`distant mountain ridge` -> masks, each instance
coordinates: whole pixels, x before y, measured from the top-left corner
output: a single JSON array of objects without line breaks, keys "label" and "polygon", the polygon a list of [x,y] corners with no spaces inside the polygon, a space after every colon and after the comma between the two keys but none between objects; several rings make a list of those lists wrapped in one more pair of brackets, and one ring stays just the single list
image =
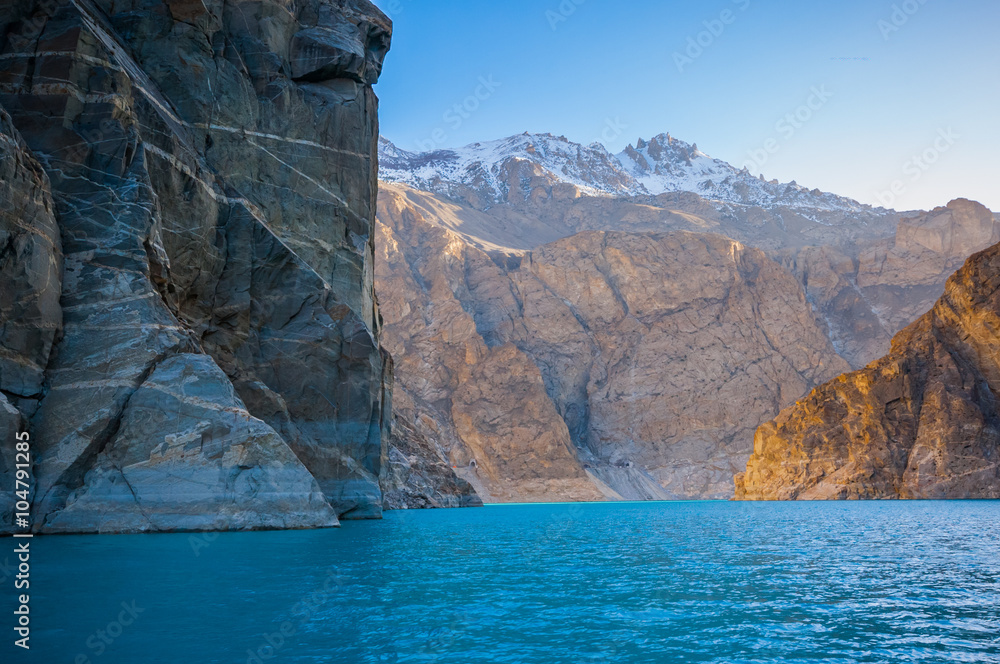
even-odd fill
[{"label": "distant mountain ridge", "polygon": [[[600,142],[585,146],[554,135],[527,133],[498,140],[475,143],[459,148],[420,152],[405,151],[383,137],[379,141],[380,178],[385,181],[404,184],[432,193],[449,194],[457,187],[470,187],[491,195],[496,202],[505,201],[509,192],[507,179],[517,161],[532,164],[558,182],[574,185],[585,195],[602,196],[649,197],[691,191],[711,202],[722,211],[729,206],[759,207],[768,210],[782,207],[864,217],[882,218],[894,212],[861,203],[855,200],[790,183],[763,180],[722,160],[712,158],[698,149],[697,144],[690,144],[664,133],[647,141],[641,139],[618,154],[611,154]],[[829,225],[829,220],[814,216],[811,221]]]},{"label": "distant mountain ridge", "polygon": [[[891,337],[934,305],[948,278],[970,254],[1000,241],[1000,226],[990,209],[962,198],[928,212],[899,213],[790,183],[767,182],[666,134],[637,142],[615,156],[601,145],[582,146],[559,136],[525,134],[455,149],[412,154],[381,138],[376,281],[387,346],[396,360],[394,406],[400,423],[400,474],[427,478],[422,491],[440,504],[452,504],[454,487],[436,481],[443,465],[473,486],[485,502],[618,499],[727,498],[753,450],[753,432],[828,378],[862,368],[888,352]],[[433,465],[403,449],[427,449]]]}]

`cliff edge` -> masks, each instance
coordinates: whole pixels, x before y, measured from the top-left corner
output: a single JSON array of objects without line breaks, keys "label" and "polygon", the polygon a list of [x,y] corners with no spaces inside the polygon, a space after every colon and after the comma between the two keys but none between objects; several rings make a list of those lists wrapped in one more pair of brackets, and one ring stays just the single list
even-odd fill
[{"label": "cliff edge", "polygon": [[736,477],[736,499],[750,500],[871,499],[1000,499],[1000,411],[997,396],[1000,392],[1000,244],[974,255],[947,283],[945,293],[932,310],[894,338],[890,354],[863,369],[827,383],[756,432],[754,451],[745,473]]},{"label": "cliff edge", "polygon": [[0,432],[4,433],[2,473],[10,474],[11,431],[25,428],[31,433],[35,480],[34,529],[45,532],[121,532],[320,527],[381,514],[390,415],[392,362],[380,346],[380,322],[373,284],[373,233],[377,186],[378,102],[373,89],[391,41],[391,22],[367,0],[310,0],[292,5],[276,1],[92,0],[28,0],[7,4],[0,20],[0,151],[0,274]]}]

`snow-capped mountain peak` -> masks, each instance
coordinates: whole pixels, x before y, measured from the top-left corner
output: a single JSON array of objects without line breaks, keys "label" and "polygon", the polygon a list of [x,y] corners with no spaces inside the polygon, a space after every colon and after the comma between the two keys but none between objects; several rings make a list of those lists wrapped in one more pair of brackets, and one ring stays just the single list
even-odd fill
[{"label": "snow-capped mountain peak", "polygon": [[576,186],[587,196],[651,196],[679,192],[693,192],[722,208],[733,205],[773,209],[778,207],[850,214],[880,215],[889,213],[847,198],[799,186],[796,182],[784,183],[763,180],[699,150],[697,144],[685,142],[665,133],[629,146],[615,156],[599,143],[583,146],[560,136],[525,133],[499,140],[475,143],[459,148],[420,153],[406,152],[382,137],[379,142],[380,176],[383,180],[402,183],[436,193],[452,194],[458,187],[472,188],[496,202],[505,201],[510,189],[510,177],[527,173]]},{"label": "snow-capped mountain peak", "polygon": [[463,147],[423,153],[412,153],[400,149],[382,137],[379,144],[380,176],[383,180],[408,184],[417,188],[438,192],[449,185],[485,186],[496,200],[504,200],[507,191],[506,176],[514,162],[526,162],[534,165],[557,180],[575,185],[589,195],[640,195],[646,192],[621,167],[621,163],[600,144],[584,146],[550,134],[531,134],[525,133],[504,139],[474,143]]}]

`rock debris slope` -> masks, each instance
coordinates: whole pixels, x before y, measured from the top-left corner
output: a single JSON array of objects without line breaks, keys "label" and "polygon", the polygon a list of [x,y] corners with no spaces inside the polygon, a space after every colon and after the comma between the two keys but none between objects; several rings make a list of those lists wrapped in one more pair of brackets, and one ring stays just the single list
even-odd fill
[{"label": "rock debris slope", "polygon": [[948,281],[945,293],[932,310],[895,337],[890,354],[860,371],[846,375],[819,388],[757,431],[753,454],[745,473],[736,478],[736,498],[753,500],[824,499],[937,499],[1000,498],[1000,412],[997,399],[1000,383],[1000,244],[974,256]]},{"label": "rock debris slope", "polygon": [[98,532],[316,527],[381,514],[390,417],[391,360],[380,348],[380,321],[373,288],[374,216],[376,201],[377,100],[372,89],[390,44],[391,22],[369,2],[360,0],[297,3],[139,0],[33,0],[4,4],[0,17],[0,85],[3,212],[0,378],[0,430],[28,426],[36,455],[35,527],[41,531]]}]

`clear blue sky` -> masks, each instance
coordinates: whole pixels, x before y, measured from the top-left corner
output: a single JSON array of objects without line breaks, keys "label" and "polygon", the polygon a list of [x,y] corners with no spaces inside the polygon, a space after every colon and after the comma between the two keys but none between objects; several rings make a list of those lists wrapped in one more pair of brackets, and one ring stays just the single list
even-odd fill
[{"label": "clear blue sky", "polygon": [[[524,132],[548,132],[584,143],[599,141],[615,152],[638,139],[668,131],[711,155],[782,181],[792,180],[874,204],[887,203],[900,210],[935,207],[957,197],[973,198],[1000,212],[1000,37],[1000,2],[994,0],[494,0],[376,0],[395,22],[394,44],[377,90],[381,103],[382,134],[405,149],[457,146]],[[800,119],[778,123],[798,111]],[[625,125],[621,135],[608,125]],[[897,193],[886,197],[895,182]]]}]

